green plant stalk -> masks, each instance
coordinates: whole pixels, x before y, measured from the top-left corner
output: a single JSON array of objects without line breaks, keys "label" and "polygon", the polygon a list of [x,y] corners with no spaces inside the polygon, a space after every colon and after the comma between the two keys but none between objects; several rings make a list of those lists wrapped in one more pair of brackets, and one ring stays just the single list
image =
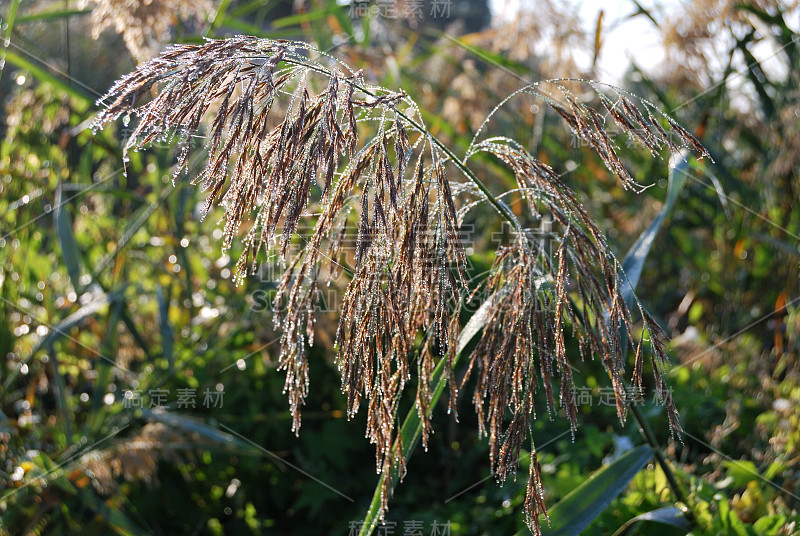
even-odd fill
[{"label": "green plant stalk", "polygon": [[[359,536],[369,536],[377,526],[379,520],[378,515],[381,506],[383,485],[386,478],[392,479],[390,487],[393,491],[398,475],[394,466],[389,474],[381,473],[368,510],[360,529]],[[421,434],[421,421],[418,413],[413,408],[408,413],[399,432],[398,436],[403,439],[403,450],[402,454],[406,462],[409,460],[419,441]],[[434,369],[432,376],[436,385],[431,397],[431,402],[427,414],[429,418],[443,391],[446,383],[444,373],[445,359],[441,359]],[[461,352],[457,352],[453,360],[454,367],[461,356]],[[395,441],[393,449],[399,448],[398,440]]]},{"label": "green plant stalk", "polygon": [[629,407],[640,428],[642,435],[652,449],[656,460],[664,473],[668,483],[671,489],[678,500],[686,505],[688,509],[684,512],[690,523],[694,523],[696,519],[694,512],[694,504],[688,495],[680,484],[668,463],[666,458],[646,418],[641,413],[635,404],[629,404]]}]

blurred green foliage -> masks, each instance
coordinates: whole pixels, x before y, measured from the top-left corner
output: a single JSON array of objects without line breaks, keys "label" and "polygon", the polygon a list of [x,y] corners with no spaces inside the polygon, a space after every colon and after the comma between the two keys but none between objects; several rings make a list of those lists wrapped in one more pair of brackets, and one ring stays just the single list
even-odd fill
[{"label": "blurred green foliage", "polygon": [[[0,534],[349,534],[363,517],[375,487],[374,459],[359,417],[348,423],[331,352],[334,316],[322,316],[302,434],[295,438],[276,369],[272,317],[261,305],[274,287],[274,275],[253,276],[237,288],[230,279],[231,260],[220,256],[219,208],[201,221],[202,193],[169,170],[176,152],[170,146],[134,154],[123,170],[121,151],[125,126],[94,133],[86,129],[98,92],[134,66],[118,36],[107,32],[97,42],[87,38],[88,13],[58,4],[11,2],[0,13],[10,40],[0,81],[3,98],[0,176]],[[742,59],[700,88],[649,77],[632,65],[627,81],[629,89],[671,112],[711,149],[716,161],[687,168],[688,180],[645,265],[637,294],[675,337],[671,384],[687,435],[675,442],[662,424],[654,429],[690,499],[694,534],[787,535],[800,531],[800,451],[800,319],[798,273],[800,226],[798,36],[781,15],[750,2],[735,8],[747,14],[729,54]],[[484,2],[473,2],[450,32],[468,32],[469,47],[441,36],[442,25],[352,17],[349,6],[334,2],[286,3],[225,0],[203,34],[216,37],[239,33],[305,39],[338,54],[381,84],[403,88],[426,106],[432,131],[456,148],[465,148],[478,125],[470,114],[486,114],[524,78],[540,78],[542,58],[520,63],[479,44],[486,20],[476,16]],[[524,454],[518,479],[499,488],[488,473],[486,443],[475,438],[475,418],[465,400],[459,400],[459,424],[437,406],[431,445],[410,460],[406,479],[396,488],[387,519],[399,535],[415,520],[425,535],[443,521],[457,535],[514,533],[525,529],[520,514],[529,457]],[[557,117],[519,113],[537,105],[526,100],[498,112],[491,128],[530,143],[580,193],[621,256],[656,215],[666,196],[665,166],[635,148],[628,155],[636,177],[656,185],[638,198],[620,190],[596,160],[575,147]],[[594,390],[573,443],[565,423],[540,419],[534,425],[548,504],[556,504],[596,471],[643,441],[633,421],[621,427],[612,407],[597,404],[608,378],[598,363],[588,362],[577,374]],[[677,504],[662,470],[650,463],[590,525],[583,534],[687,533],[676,526],[636,517]],[[751,51],[757,40],[776,39],[787,75],[766,77]],[[471,268],[478,275],[492,262],[490,238],[504,229],[480,223]],[[477,105],[455,80],[484,79]],[[176,24],[171,40],[192,43],[203,37]],[[662,411],[648,402],[641,409],[653,423],[664,423]],[[178,403],[184,389],[196,390],[195,406]],[[735,92],[728,83],[742,73],[745,90]],[[132,407],[126,395],[141,394],[141,407]],[[744,108],[730,102],[749,98]]]}]

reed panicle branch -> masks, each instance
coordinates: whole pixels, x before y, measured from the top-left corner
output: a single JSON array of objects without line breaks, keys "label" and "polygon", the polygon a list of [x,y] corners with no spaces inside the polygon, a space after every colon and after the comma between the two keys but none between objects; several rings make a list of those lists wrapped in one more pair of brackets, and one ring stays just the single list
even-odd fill
[{"label": "reed panicle branch", "polygon": [[[502,481],[517,469],[520,450],[528,439],[533,457],[525,507],[528,526],[539,535],[539,515],[546,512],[531,428],[540,389],[544,391],[544,411],[551,415],[563,406],[574,434],[578,422],[572,366],[585,358],[600,358],[614,388],[619,418],[624,420],[630,395],[625,388],[627,349],[635,353],[631,382],[641,389],[645,357],[643,342],[634,343],[635,312],[650,337],[650,357],[657,395],[666,404],[671,430],[680,430],[678,413],[662,378],[667,361],[664,332],[638,302],[632,312],[623,298],[622,270],[599,228],[558,174],[510,138],[476,139],[462,160],[427,131],[416,103],[405,93],[367,84],[360,73],[304,43],[241,37],[173,47],[119,80],[102,99],[95,129],[122,116],[138,121],[125,147],[126,154],[158,140],[176,139],[180,148],[175,175],[186,172],[194,138],[205,137],[206,166],[193,180],[208,192],[206,212],[216,203],[224,207],[224,251],[241,235],[244,248],[235,276],[239,281],[255,268],[259,252],[276,253],[287,266],[274,299],[275,321],[281,331],[280,369],[284,370],[294,432],[298,432],[309,383],[307,347],[314,343],[315,308],[322,286],[346,278],[336,338],[336,356],[350,417],[367,405],[367,436],[376,448],[376,471],[406,473],[401,449],[396,449],[398,407],[406,385],[416,376],[416,407],[422,422],[422,442],[425,447],[430,436],[431,376],[437,360],[446,359],[452,411],[459,390],[473,374],[477,379],[473,399],[481,433],[489,437],[491,470]],[[616,88],[585,82],[597,95],[603,114],[580,101],[569,88],[576,82],[558,79],[520,89],[544,99],[630,190],[643,190],[627,171],[606,125],[606,117],[653,153],[687,147],[708,155],[692,135],[652,105]],[[478,202],[487,202],[516,229],[513,243],[498,250],[490,276],[476,289],[491,300],[483,332],[470,356],[465,380],[457,386],[453,371],[460,310],[468,297],[467,258],[459,234],[464,215]],[[487,153],[512,171],[530,221],[547,214],[555,224],[547,237],[528,229],[468,166],[478,153]],[[579,344],[578,360],[567,351],[567,329]],[[357,236],[351,254],[344,243],[350,231]],[[382,515],[388,506],[391,487],[383,493]],[[298,253],[291,249],[298,235],[304,244]],[[307,232],[299,223],[312,219],[314,228]]]}]

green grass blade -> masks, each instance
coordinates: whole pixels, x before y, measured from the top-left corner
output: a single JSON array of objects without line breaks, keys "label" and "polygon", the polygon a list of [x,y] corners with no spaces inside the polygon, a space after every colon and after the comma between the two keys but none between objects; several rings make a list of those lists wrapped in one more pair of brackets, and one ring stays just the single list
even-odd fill
[{"label": "green grass blade", "polygon": [[180,414],[172,413],[165,411],[162,407],[157,410],[145,409],[141,409],[142,416],[148,419],[160,422],[171,427],[194,433],[223,447],[241,452],[256,454],[262,453],[252,445],[224,431],[205,423],[201,420]]},{"label": "green grass blade", "polygon": [[90,9],[68,9],[66,10],[59,10],[45,11],[21,16],[16,19],[16,24],[20,24],[43,21],[47,21],[76,16],[88,15],[93,11]]},{"label": "green grass blade", "polygon": [[425,32],[438,38],[444,37],[460,47],[486,62],[493,65],[501,67],[522,75],[527,75],[531,74],[531,69],[522,64],[509,59],[504,56],[476,46],[461,38],[457,38],[443,32],[434,29]]},{"label": "green grass blade", "polygon": [[97,514],[97,520],[103,520],[111,531],[122,536],[146,536],[148,532],[135,523],[121,511],[97,496],[90,487],[78,487],[70,481],[67,475],[74,469],[81,466],[75,463],[64,466],[56,465],[47,455],[39,453],[35,458],[38,473],[38,478],[70,495],[78,497],[82,504]]},{"label": "green grass blade", "polygon": [[614,461],[602,467],[549,510],[550,526],[543,522],[543,532],[545,536],[575,536],[587,527],[599,514],[603,512],[614,499],[623,492],[633,478],[653,458],[653,450],[648,446],[640,446],[629,451]]},{"label": "green grass blade", "polygon": [[221,26],[226,17],[226,13],[231,3],[231,0],[223,0],[220,4],[205,34],[205,37],[212,37],[213,33]]},{"label": "green grass blade", "polygon": [[94,269],[92,275],[92,281],[97,280],[105,268],[112,264],[119,254],[129,243],[134,236],[144,225],[159,206],[168,196],[175,189],[169,189],[166,195],[162,195],[158,201],[154,201],[140,208],[137,212],[133,214],[117,242],[114,250],[101,260]]},{"label": "green grass blade", "polygon": [[[102,410],[104,403],[103,399],[108,385],[114,381],[114,373],[112,365],[104,360],[100,360],[96,363],[97,377],[92,398],[92,415],[87,422],[91,431],[98,432],[103,425],[106,415]],[[103,355],[116,355],[118,346],[119,330],[123,308],[123,301],[119,300],[110,306],[106,319],[106,328],[100,350]]]},{"label": "green grass blade", "polygon": [[238,2],[236,8],[227,16],[234,17],[240,17],[251,13],[260,9],[266,10],[268,11],[274,8],[279,3],[268,0],[251,0],[248,2]]},{"label": "green grass blade", "polygon": [[168,364],[169,371],[172,371],[174,367],[173,358],[173,332],[169,316],[169,298],[165,296],[165,291],[160,284],[156,290],[156,294],[157,298],[159,315],[159,324],[162,342],[162,354]]},{"label": "green grass blade", "polygon": [[12,0],[12,1],[7,14],[0,13],[0,29],[4,24],[6,27],[5,35],[2,35],[2,42],[0,42],[0,75],[1,77],[4,67],[8,52],[8,47],[10,43],[10,39],[15,23],[17,10],[22,0]]},{"label": "green grass blade", "polygon": [[[126,287],[123,287],[110,293],[99,293],[96,297],[76,311],[68,316],[58,323],[49,327],[47,334],[38,338],[22,362],[28,364],[35,354],[43,348],[48,348],[58,339],[68,336],[70,330],[111,303],[113,303],[121,297]],[[14,368],[3,381],[3,390],[7,389],[11,383],[19,374],[19,368]]]},{"label": "green grass blade", "polygon": [[37,65],[8,49],[5,49],[5,60],[13,64],[22,69],[26,70],[42,82],[48,83],[72,97],[76,98],[85,104],[90,107],[94,106],[94,99],[76,88],[71,86]]},{"label": "green grass blade", "polygon": [[632,14],[631,18],[639,15],[643,15],[649,19],[655,26],[655,27],[660,29],[660,25],[654,17],[651,12],[644,7],[642,5],[639,1],[635,0],[631,0],[638,10]]},{"label": "green grass blade", "polygon": [[[458,363],[463,351],[475,335],[482,329],[493,300],[491,295],[472,316],[462,331],[457,344],[454,365]],[[403,443],[403,456],[407,463],[421,438],[422,426],[420,418],[415,407],[408,412],[399,433]],[[367,536],[373,532],[379,521],[379,517],[383,485],[387,477],[393,480],[391,487],[393,489],[397,482],[397,475],[394,471],[391,475],[381,474],[375,489],[370,506],[363,520],[359,536]],[[432,373],[431,381],[435,386],[432,396],[430,407],[430,412],[435,407],[446,385],[446,375],[443,374],[446,360],[441,359]]]},{"label": "green grass blade", "polygon": [[789,65],[795,65],[796,60],[798,53],[798,34],[787,25],[782,12],[778,11],[771,13],[760,9],[754,5],[749,5],[745,3],[740,3],[736,5],[736,10],[746,11],[754,15],[766,24],[776,27],[779,31],[779,38],[781,45],[787,56]]},{"label": "green grass blade", "polygon": [[272,28],[279,29],[299,25],[306,22],[310,22],[324,18],[328,15],[344,9],[338,5],[333,5],[333,6],[304,13],[283,17],[272,21]]},{"label": "green grass blade", "polygon": [[55,485],[63,490],[80,498],[81,503],[96,513],[98,518],[104,520],[112,531],[122,536],[145,536],[149,533],[137,525],[120,510],[112,506],[107,502],[101,499],[91,490],[87,488],[77,488],[65,478],[59,478],[53,481]]},{"label": "green grass blade", "polygon": [[58,240],[62,253],[62,258],[65,265],[71,282],[77,294],[81,294],[81,287],[80,278],[82,271],[82,267],[81,256],[74,233],[72,218],[66,209],[63,200],[63,182],[59,181],[56,191],[56,198],[54,216]]},{"label": "green grass blade", "polygon": [[775,87],[769,80],[766,73],[761,66],[761,63],[757,60],[748,47],[747,41],[740,41],[738,47],[745,59],[747,70],[746,75],[755,89],[761,103],[762,109],[768,120],[774,117],[776,113],[776,105],[770,95],[768,87]]},{"label": "green grass blade", "polygon": [[72,445],[74,413],[70,395],[64,378],[65,374],[59,358],[58,353],[54,348],[50,347],[49,350],[54,382],[54,397],[59,417],[58,421],[66,445]]},{"label": "green grass blade", "polygon": [[220,27],[230,28],[250,35],[259,36],[265,35],[265,30],[261,27],[235,18],[227,17],[220,22]]},{"label": "green grass blade", "polygon": [[21,0],[12,0],[7,16],[5,18],[5,24],[7,25],[5,35],[5,39],[9,39],[13,30],[17,18],[16,15],[19,7],[21,3]]}]

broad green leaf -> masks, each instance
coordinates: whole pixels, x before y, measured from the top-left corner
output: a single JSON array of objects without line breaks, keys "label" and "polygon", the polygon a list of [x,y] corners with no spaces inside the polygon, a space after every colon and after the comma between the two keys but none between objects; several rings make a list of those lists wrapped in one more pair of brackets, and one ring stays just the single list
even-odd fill
[{"label": "broad green leaf", "polygon": [[727,469],[727,475],[732,478],[735,486],[740,487],[744,487],[751,481],[761,477],[760,476],[756,464],[749,460],[733,460],[723,462],[723,466]]},{"label": "broad green leaf", "polygon": [[692,529],[685,517],[683,512],[678,508],[673,506],[669,506],[652,511],[636,516],[625,523],[613,536],[622,536],[628,533],[635,524],[647,521],[648,522],[658,523],[675,527],[687,531]]},{"label": "broad green leaf", "polygon": [[771,463],[765,471],[763,476],[768,480],[771,480],[784,473],[788,469],[787,464],[780,460],[776,460]]},{"label": "broad green leaf", "polygon": [[623,260],[623,284],[622,295],[630,308],[634,305],[634,294],[643,270],[643,266],[658,233],[664,221],[671,212],[686,181],[688,164],[685,154],[676,155],[670,165],[670,170],[668,178],[668,190],[666,199],[662,209],[630,249]]},{"label": "broad green leaf", "polygon": [[614,499],[623,492],[633,478],[653,458],[653,450],[648,446],[640,446],[626,453],[613,462],[601,468],[549,510],[550,527],[543,521],[543,535],[548,536],[575,536],[588,526],[599,514],[603,512]]},{"label": "broad green leaf", "polygon": [[781,514],[775,514],[762,517],[754,522],[753,528],[761,534],[768,536],[777,536],[783,533],[782,531],[787,525],[788,521],[785,515]]}]

